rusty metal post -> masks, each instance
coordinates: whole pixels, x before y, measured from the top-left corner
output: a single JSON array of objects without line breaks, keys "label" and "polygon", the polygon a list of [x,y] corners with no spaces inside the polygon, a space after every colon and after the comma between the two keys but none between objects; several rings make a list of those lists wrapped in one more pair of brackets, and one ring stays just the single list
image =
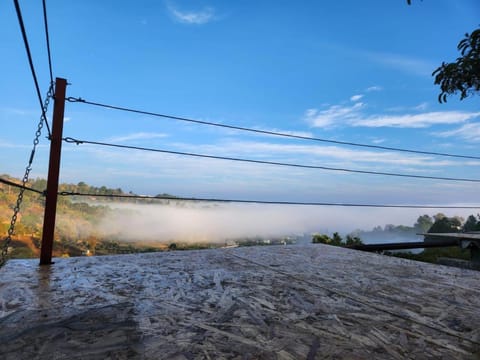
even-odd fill
[{"label": "rusty metal post", "polygon": [[43,229],[40,259],[40,265],[48,265],[52,264],[52,256],[56,214],[57,200],[62,140],[64,117],[65,99],[67,80],[60,78],[56,78],[55,86],[54,105],[50,149],[49,166],[47,184]]}]

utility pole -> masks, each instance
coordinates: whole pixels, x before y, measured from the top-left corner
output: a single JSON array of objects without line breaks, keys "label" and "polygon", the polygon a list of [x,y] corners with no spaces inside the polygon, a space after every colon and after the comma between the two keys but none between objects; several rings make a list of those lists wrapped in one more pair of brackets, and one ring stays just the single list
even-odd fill
[{"label": "utility pole", "polygon": [[48,265],[52,264],[52,256],[55,225],[58,189],[62,139],[63,133],[64,114],[66,87],[67,83],[66,79],[56,78],[55,85],[54,106],[50,147],[49,167],[48,174],[44,218],[40,260],[40,265]]}]

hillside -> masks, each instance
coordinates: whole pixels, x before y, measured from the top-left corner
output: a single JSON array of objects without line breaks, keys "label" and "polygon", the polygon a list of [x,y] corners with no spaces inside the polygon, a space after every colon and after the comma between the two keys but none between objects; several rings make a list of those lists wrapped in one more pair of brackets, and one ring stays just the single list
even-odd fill
[{"label": "hillside", "polygon": [[[108,205],[114,198],[97,197],[94,195],[134,195],[125,193],[120,189],[111,189],[104,186],[96,187],[81,182],[77,184],[61,184],[58,192],[72,192],[86,194],[91,194],[91,196],[58,196],[57,217],[54,244],[54,256],[62,256],[99,255],[161,250],[168,247],[164,244],[137,244],[123,243],[117,239],[101,235],[96,229],[103,218],[113,211]],[[9,255],[13,258],[27,258],[38,257],[43,223],[44,209],[44,196],[26,190],[21,206]],[[7,233],[19,190],[7,184],[0,184],[0,232],[3,238]],[[46,188],[46,179],[36,179],[31,181],[28,186],[34,189],[42,191]],[[21,181],[3,174],[2,178],[18,183]],[[130,199],[115,199],[116,202],[128,202]],[[149,200],[135,200],[145,202]]]}]

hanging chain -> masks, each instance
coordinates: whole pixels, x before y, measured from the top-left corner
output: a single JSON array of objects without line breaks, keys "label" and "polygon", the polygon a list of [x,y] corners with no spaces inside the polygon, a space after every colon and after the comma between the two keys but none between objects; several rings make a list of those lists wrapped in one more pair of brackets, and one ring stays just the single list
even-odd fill
[{"label": "hanging chain", "polygon": [[33,142],[33,148],[31,152],[28,164],[25,169],[25,173],[22,179],[22,186],[20,189],[14,209],[7,235],[4,241],[1,252],[0,259],[0,268],[6,263],[8,255],[8,249],[12,239],[13,233],[14,235],[15,226],[22,201],[23,201],[24,192],[27,184],[29,180],[29,175],[32,168],[32,165],[35,153],[44,124],[47,120],[46,115],[51,98],[53,98],[53,82],[49,88],[42,108],[42,112],[35,135]]}]

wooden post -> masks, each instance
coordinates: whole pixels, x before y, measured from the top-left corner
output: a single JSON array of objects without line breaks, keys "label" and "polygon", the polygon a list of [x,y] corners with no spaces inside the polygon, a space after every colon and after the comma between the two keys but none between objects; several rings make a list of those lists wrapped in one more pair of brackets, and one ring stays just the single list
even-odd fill
[{"label": "wooden post", "polygon": [[66,87],[67,83],[65,79],[60,78],[56,78],[55,86],[54,105],[50,151],[49,166],[47,184],[43,229],[41,249],[40,260],[40,265],[48,265],[52,264],[52,256],[56,214],[57,198],[58,188],[61,153],[65,102]]}]

